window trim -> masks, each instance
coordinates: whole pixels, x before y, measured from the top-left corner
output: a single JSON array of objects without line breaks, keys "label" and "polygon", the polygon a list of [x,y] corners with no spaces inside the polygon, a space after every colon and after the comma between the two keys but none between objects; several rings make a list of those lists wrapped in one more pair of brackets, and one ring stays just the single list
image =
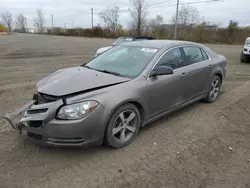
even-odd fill
[{"label": "window trim", "polygon": [[205,58],[201,48],[200,47],[200,51],[202,55],[203,59],[204,62]]},{"label": "window trim", "polygon": [[[207,59],[207,60],[211,60],[211,58],[209,54],[208,54],[206,50],[205,50],[201,47],[197,45],[187,44],[188,45],[183,45],[172,47],[168,49],[160,56],[152,67],[147,76],[147,80],[151,78],[150,75],[153,70],[154,69],[156,65],[163,56],[168,52],[173,49],[178,48],[180,49],[180,52],[182,47],[182,50],[184,50],[183,47],[196,47],[201,49],[204,50],[204,51],[207,55],[209,59]],[[193,65],[195,64],[188,64],[190,65],[186,65],[186,66],[175,69],[174,68],[174,73],[176,70],[180,70],[180,69],[188,67]],[[186,56],[185,52],[184,54],[181,51],[182,56],[185,55]],[[201,61],[201,62],[206,61],[206,60],[205,60]],[[200,63],[200,62],[196,62],[199,63]]]},{"label": "window trim", "polygon": [[[200,50],[202,54],[203,58],[203,61],[205,61],[209,59],[209,57],[205,50],[204,51],[201,47]],[[207,55],[208,59],[205,59],[204,54],[205,53]],[[203,52],[204,52],[204,53],[203,54]]]}]

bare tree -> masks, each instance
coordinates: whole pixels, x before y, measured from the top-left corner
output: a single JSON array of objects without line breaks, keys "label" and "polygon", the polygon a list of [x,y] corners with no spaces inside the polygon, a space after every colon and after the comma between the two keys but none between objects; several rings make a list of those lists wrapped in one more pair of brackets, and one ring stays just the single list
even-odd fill
[{"label": "bare tree", "polygon": [[153,37],[158,38],[164,38],[166,34],[166,33],[163,23],[163,17],[160,15],[158,15],[154,18],[149,20],[148,25],[149,29],[150,27],[149,31]]},{"label": "bare tree", "polygon": [[27,18],[21,13],[17,15],[16,20],[16,29],[20,32],[24,33],[28,31],[27,24]]},{"label": "bare tree", "polygon": [[43,33],[44,31],[44,27],[45,23],[44,14],[42,10],[43,9],[37,9],[36,12],[37,15],[36,16],[34,19],[34,27],[35,27],[37,32],[39,33]]},{"label": "bare tree", "polygon": [[149,19],[148,24],[147,22],[148,30],[147,32],[151,32],[155,31],[159,29],[163,21],[163,17],[161,15],[157,15],[155,18]]},{"label": "bare tree", "polygon": [[[183,6],[182,6],[180,10],[178,15],[178,19],[177,23],[183,26],[185,26],[191,24],[198,24],[200,21],[201,20],[198,9],[195,6],[185,5]],[[172,18],[172,23],[175,24],[176,20],[176,16],[175,14]]]},{"label": "bare tree", "polygon": [[119,22],[119,7],[115,5],[111,8],[107,8],[100,12],[99,15],[99,16],[103,21],[108,29],[109,29],[112,34],[112,35],[116,35],[117,31],[119,31],[119,29],[121,26]]},{"label": "bare tree", "polygon": [[13,31],[12,30],[13,21],[12,14],[9,12],[3,12],[5,13],[1,13],[1,16],[2,20],[8,27],[9,32]]},{"label": "bare tree", "polygon": [[152,27],[159,27],[163,22],[163,17],[161,15],[157,15],[156,18],[151,19],[149,22],[149,26]]},{"label": "bare tree", "polygon": [[139,37],[142,33],[143,27],[145,26],[147,13],[146,8],[147,8],[147,4],[145,0],[130,0],[131,3],[133,7],[130,12],[133,20],[132,21],[132,28],[135,28],[137,34]]}]

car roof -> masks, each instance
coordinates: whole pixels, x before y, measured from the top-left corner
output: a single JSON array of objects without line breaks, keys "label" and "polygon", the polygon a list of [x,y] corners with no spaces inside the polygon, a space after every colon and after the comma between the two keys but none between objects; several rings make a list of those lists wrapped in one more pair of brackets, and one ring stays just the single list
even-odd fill
[{"label": "car roof", "polygon": [[128,38],[141,39],[153,39],[153,37],[149,36],[124,36],[119,38]]},{"label": "car roof", "polygon": [[135,46],[142,47],[155,48],[159,49],[167,47],[171,48],[172,47],[184,45],[200,45],[197,43],[188,41],[172,40],[144,40],[140,41],[136,41],[128,43],[121,44],[121,45],[126,46]]}]

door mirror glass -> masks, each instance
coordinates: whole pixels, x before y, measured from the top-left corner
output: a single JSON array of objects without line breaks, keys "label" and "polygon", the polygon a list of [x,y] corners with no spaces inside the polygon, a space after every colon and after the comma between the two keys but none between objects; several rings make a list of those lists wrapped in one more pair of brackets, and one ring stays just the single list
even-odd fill
[{"label": "door mirror glass", "polygon": [[174,73],[172,68],[167,66],[156,66],[152,71],[151,73],[151,77],[154,77],[160,75],[167,75],[172,74]]}]

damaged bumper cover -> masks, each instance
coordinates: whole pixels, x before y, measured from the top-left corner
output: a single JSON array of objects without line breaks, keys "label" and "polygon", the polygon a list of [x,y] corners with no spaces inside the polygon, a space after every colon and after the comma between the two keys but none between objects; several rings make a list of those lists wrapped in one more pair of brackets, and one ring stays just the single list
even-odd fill
[{"label": "damaged bumper cover", "polygon": [[[12,113],[4,114],[4,119],[8,121],[12,128],[18,130],[26,136],[36,142],[44,145],[63,146],[75,146],[96,145],[100,145],[102,142],[105,129],[102,125],[103,107],[100,105],[96,108],[94,112],[87,117],[83,119],[77,120],[59,120],[55,118],[58,109],[65,104],[62,99],[56,101],[48,103],[38,104],[33,100],[29,102],[19,109]],[[99,115],[100,119],[97,118]]]},{"label": "damaged bumper cover", "polygon": [[14,112],[5,114],[4,117],[5,120],[9,122],[9,123],[12,127],[14,129],[18,129],[18,125],[20,124],[21,119],[20,119],[24,112],[31,106],[36,102],[33,100],[27,103],[21,108],[20,108]]}]

